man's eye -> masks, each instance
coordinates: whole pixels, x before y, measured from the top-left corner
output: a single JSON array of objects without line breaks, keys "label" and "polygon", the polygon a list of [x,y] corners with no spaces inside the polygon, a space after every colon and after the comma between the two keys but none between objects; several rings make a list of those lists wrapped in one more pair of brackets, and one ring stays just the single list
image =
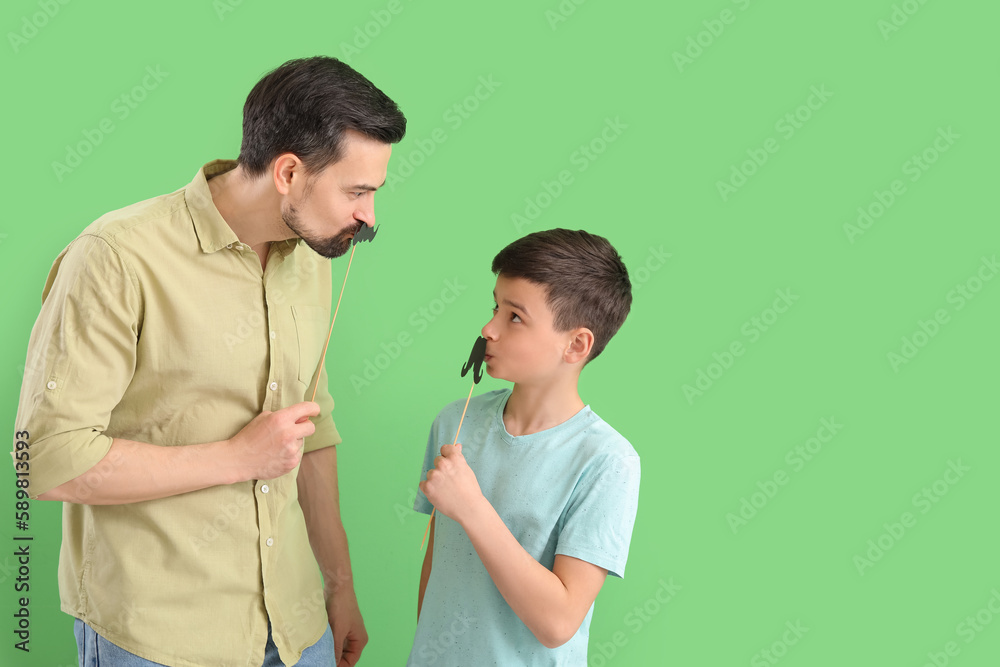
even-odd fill
[{"label": "man's eye", "polygon": [[511,321],[514,322],[521,322],[521,321],[520,317],[516,314],[512,313],[511,317]]},{"label": "man's eye", "polygon": [[496,303],[494,303],[494,304],[492,307],[492,312],[496,313],[498,311],[498,307]]}]

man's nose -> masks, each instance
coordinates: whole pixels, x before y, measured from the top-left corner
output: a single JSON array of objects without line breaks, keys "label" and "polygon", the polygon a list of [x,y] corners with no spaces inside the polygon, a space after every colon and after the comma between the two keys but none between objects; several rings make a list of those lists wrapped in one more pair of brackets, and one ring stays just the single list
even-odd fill
[{"label": "man's nose", "polygon": [[362,205],[357,208],[353,216],[355,220],[365,223],[368,227],[374,227],[375,223],[374,203],[373,198],[370,204],[366,206]]}]

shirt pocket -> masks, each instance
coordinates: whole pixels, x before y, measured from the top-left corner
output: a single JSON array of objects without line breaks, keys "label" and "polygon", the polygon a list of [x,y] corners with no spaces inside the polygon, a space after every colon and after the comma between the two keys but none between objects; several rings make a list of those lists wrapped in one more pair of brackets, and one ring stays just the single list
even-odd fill
[{"label": "shirt pocket", "polygon": [[296,330],[298,353],[298,364],[297,379],[309,388],[315,380],[329,328],[329,310],[321,306],[309,305],[292,305],[292,312]]}]

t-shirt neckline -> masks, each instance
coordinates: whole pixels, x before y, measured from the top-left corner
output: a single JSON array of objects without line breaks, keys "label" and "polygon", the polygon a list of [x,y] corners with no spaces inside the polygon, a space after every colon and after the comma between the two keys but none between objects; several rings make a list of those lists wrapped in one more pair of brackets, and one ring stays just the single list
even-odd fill
[{"label": "t-shirt neckline", "polygon": [[504,441],[513,445],[530,445],[534,440],[539,439],[549,440],[561,430],[571,428],[576,424],[582,422],[593,414],[588,403],[571,417],[558,425],[530,434],[516,436],[509,433],[503,420],[503,413],[506,405],[512,393],[512,389],[505,389],[505,394],[498,403],[497,409],[494,417],[497,423],[499,432]]}]

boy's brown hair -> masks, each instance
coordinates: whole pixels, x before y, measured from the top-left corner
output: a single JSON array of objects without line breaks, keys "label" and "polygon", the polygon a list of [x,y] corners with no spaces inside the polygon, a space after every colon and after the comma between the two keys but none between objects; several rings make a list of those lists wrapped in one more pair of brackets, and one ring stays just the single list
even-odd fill
[{"label": "boy's brown hair", "polygon": [[512,278],[523,278],[545,288],[547,304],[554,314],[554,325],[557,331],[566,331],[579,327],[586,327],[594,333],[594,343],[588,362],[598,356],[626,319],[632,302],[631,285],[626,268],[620,256],[607,239],[581,230],[575,231],[560,228],[532,233],[509,244],[494,257],[492,264],[492,273]]}]

